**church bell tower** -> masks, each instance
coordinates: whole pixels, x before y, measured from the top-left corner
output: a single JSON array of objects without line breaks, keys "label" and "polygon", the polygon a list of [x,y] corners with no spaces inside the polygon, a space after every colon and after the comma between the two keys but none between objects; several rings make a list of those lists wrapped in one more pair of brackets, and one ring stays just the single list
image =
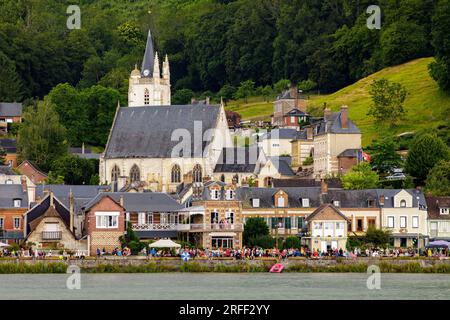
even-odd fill
[{"label": "church bell tower", "polygon": [[154,47],[151,33],[149,29],[145,52],[140,70],[135,65],[135,68],[131,73],[129,81],[128,102],[128,107],[158,106],[171,104],[170,71],[168,56],[166,54],[162,67],[162,76],[160,70],[160,63],[158,53],[154,51]]}]

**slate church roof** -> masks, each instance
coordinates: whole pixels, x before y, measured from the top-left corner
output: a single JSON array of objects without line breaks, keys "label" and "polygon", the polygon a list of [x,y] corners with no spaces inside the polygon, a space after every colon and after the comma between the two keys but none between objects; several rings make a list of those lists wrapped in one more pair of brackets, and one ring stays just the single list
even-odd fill
[{"label": "slate church roof", "polygon": [[[183,154],[182,157],[197,157],[201,158],[204,151],[208,144],[207,139],[202,138],[207,130],[216,128],[220,111],[220,105],[173,105],[169,106],[159,106],[127,107],[119,108],[113,125],[111,134],[106,147],[105,154],[105,159],[124,158],[171,158],[172,151],[182,140],[178,134],[172,142],[172,135],[176,129],[182,134],[184,132],[190,134],[191,146],[191,155]],[[201,139],[202,143],[195,143],[195,139]],[[194,133],[194,125],[197,132]],[[196,137],[200,135],[201,133],[202,137]]]}]

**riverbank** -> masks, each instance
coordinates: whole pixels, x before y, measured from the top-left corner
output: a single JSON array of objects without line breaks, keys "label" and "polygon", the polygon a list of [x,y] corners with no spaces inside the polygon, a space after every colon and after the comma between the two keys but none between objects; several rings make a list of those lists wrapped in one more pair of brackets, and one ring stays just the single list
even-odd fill
[{"label": "riverbank", "polygon": [[[97,259],[93,258],[85,259],[61,260],[54,258],[40,260],[5,258],[0,259],[0,274],[29,273],[39,274],[52,273],[66,273],[69,265],[79,266],[81,273],[153,273],[176,272],[233,273],[245,273],[268,272],[271,266],[280,261],[270,258],[266,258],[251,260],[235,260],[230,258],[204,259],[196,259],[185,263],[179,258],[160,258],[156,259],[143,257],[108,257]],[[369,266],[377,265],[382,273],[435,273],[450,274],[450,259],[428,258],[404,258],[366,258],[350,259],[336,258],[316,259],[292,258],[281,261],[285,267],[285,272],[312,273],[366,273]]]}]

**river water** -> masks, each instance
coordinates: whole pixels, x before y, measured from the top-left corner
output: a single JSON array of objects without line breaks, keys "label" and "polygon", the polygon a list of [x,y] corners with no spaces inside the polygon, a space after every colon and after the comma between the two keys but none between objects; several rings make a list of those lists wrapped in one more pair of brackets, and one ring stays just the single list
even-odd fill
[{"label": "river water", "polygon": [[46,275],[0,275],[0,299],[166,299],[170,300],[185,299],[197,300],[218,299],[255,299],[259,300],[270,299],[298,299],[302,300],[321,299],[450,299],[450,275],[418,274],[382,274],[380,281],[381,288],[373,290],[367,288],[367,275],[355,273],[328,274],[324,273],[290,273],[276,274],[262,273],[248,274],[188,273],[157,273],[153,274],[80,274],[80,289],[68,290],[66,283],[69,275],[58,274]]}]

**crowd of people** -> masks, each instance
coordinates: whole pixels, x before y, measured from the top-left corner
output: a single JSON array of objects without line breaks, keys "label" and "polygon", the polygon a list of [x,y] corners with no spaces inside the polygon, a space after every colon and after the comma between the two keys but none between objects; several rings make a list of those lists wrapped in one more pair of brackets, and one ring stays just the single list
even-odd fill
[{"label": "crowd of people", "polygon": [[[364,249],[356,248],[349,251],[342,249],[336,249],[324,251],[315,250],[311,250],[307,247],[284,249],[275,248],[271,249],[253,248],[245,247],[241,249],[224,248],[210,249],[189,248],[167,249],[144,248],[139,254],[155,258],[160,257],[179,257],[188,255],[189,259],[202,258],[233,258],[238,260],[245,259],[250,260],[264,257],[269,258],[286,259],[292,257],[304,257],[312,259],[318,259],[326,257],[341,257],[345,258],[370,257],[413,257],[417,255],[417,251],[412,248],[370,249]],[[7,248],[3,248],[0,252],[0,257],[31,257],[34,259],[41,259],[47,257],[58,257],[63,260],[71,257],[84,258],[85,252],[67,252],[64,250],[39,250],[27,249],[11,250]],[[96,255],[98,258],[106,256],[110,256],[127,257],[132,255],[131,251],[128,247],[122,248],[117,247],[111,252],[107,252],[105,248],[96,250]],[[420,252],[420,256],[433,257],[449,257],[449,252],[448,248],[437,249],[427,248]]]}]

